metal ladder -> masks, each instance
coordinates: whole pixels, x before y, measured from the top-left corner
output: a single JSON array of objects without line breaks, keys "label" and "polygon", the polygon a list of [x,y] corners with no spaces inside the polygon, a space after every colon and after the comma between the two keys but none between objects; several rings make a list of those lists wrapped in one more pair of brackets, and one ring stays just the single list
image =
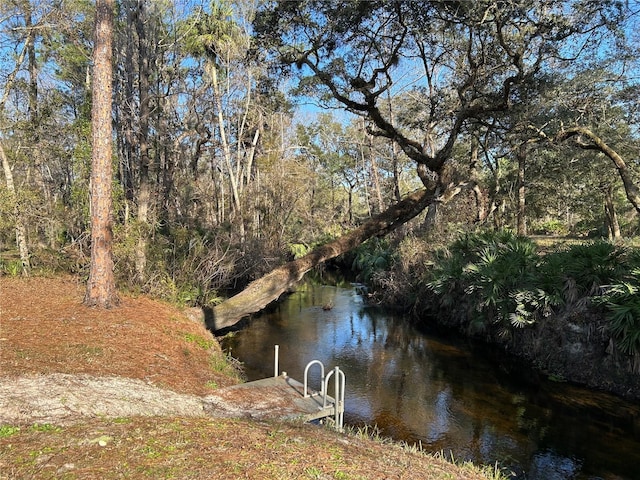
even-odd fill
[{"label": "metal ladder", "polygon": [[[310,398],[311,396],[318,395],[322,396],[322,408],[325,409],[328,407],[333,409],[334,416],[333,421],[334,427],[339,431],[343,431],[344,417],[344,406],[346,377],[343,371],[336,365],[325,377],[325,368],[322,362],[318,360],[312,360],[306,366],[304,372],[303,394],[304,398]],[[321,388],[319,394],[310,395],[308,387],[308,372],[313,365],[319,365],[321,377]],[[274,377],[279,376],[279,346],[275,344],[274,373]],[[334,382],[334,398],[328,396],[329,385],[332,375]],[[286,376],[286,371],[282,373]]]}]

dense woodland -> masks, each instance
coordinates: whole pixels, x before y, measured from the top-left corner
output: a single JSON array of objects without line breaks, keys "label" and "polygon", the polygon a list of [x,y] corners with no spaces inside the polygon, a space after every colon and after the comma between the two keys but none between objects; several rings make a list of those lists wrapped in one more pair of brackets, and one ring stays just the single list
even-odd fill
[{"label": "dense woodland", "polygon": [[[88,278],[101,260],[90,255],[98,243],[95,215],[101,215],[108,235],[108,253],[118,288],[150,293],[181,303],[211,307],[276,269],[269,284],[252,284],[266,293],[236,302],[250,309],[236,312],[224,326],[272,301],[310,270],[331,260],[361,276],[381,300],[426,316],[438,305],[453,323],[490,324],[502,339],[506,328],[522,328],[585,297],[597,308],[621,304],[625,308],[616,339],[640,371],[640,302],[631,302],[640,284],[640,260],[633,248],[638,232],[640,156],[640,5],[635,1],[548,0],[412,1],[108,0],[4,0],[0,5],[0,154],[4,181],[0,186],[0,270],[11,275],[67,271]],[[559,252],[561,266],[587,257],[600,267],[611,259],[616,275],[585,278],[583,287],[566,268],[557,267],[557,277],[532,278],[556,257],[539,249],[526,236],[572,237],[581,246],[590,239],[605,239],[577,253]],[[499,260],[517,270],[490,274]],[[90,191],[105,184],[110,204]],[[106,174],[97,175],[96,159],[101,151]],[[112,26],[100,41],[100,25]]]}]

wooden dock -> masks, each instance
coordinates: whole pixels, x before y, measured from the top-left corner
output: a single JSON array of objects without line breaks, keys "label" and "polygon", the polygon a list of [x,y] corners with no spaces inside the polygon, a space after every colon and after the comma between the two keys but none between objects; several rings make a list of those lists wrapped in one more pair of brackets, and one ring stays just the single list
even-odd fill
[{"label": "wooden dock", "polygon": [[[290,377],[284,372],[279,375],[220,389],[204,399],[205,410],[217,416],[262,418],[267,419],[300,420],[306,422],[325,419],[334,424],[335,428],[342,430],[343,423],[345,378],[343,373],[337,366],[325,378],[323,365],[319,361],[315,360],[308,364],[305,370],[304,384]],[[315,364],[321,365],[321,392],[311,390],[307,386],[307,376],[309,368]],[[333,375],[334,397],[328,395],[329,380]],[[276,355],[276,372],[277,370],[277,353]]]},{"label": "wooden dock", "polygon": [[299,419],[305,422],[330,417],[335,417],[335,401],[333,397],[328,396],[324,407],[324,396],[318,392],[312,392],[305,398],[303,384],[294,379],[287,376],[281,376],[262,379],[221,389],[206,398],[206,404],[214,408],[219,414],[221,410],[231,416],[245,416],[259,418],[286,419]]}]

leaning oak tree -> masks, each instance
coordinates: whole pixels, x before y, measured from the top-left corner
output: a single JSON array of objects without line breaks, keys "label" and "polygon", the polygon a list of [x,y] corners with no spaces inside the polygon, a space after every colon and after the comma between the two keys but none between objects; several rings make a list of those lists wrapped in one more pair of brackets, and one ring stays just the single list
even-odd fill
[{"label": "leaning oak tree", "polygon": [[[604,175],[597,170],[605,167],[601,163],[599,167],[590,162],[588,167],[598,178],[599,188],[604,194],[604,210],[609,224],[615,228],[615,216],[609,196],[614,173],[621,181],[628,202],[640,215],[640,190],[637,185],[637,163],[628,158],[634,155],[633,138],[637,123],[633,117],[637,107],[637,87],[626,68],[629,58],[624,52],[602,50],[608,54],[602,62],[607,68],[591,68],[569,78],[557,75],[549,79],[550,90],[546,95],[547,100],[539,102],[535,107],[539,113],[530,117],[527,127],[530,141],[539,142],[541,146],[555,150],[564,144],[580,150],[595,152],[611,163],[612,168]],[[624,46],[626,39],[616,39]],[[630,73],[638,70],[629,68]],[[614,230],[611,237],[617,237]]]},{"label": "leaning oak tree", "polygon": [[115,287],[114,268],[112,253],[113,236],[112,231],[113,216],[112,211],[112,54],[114,5],[114,0],[96,0],[95,40],[93,60],[92,109],[92,157],[90,194],[91,216],[91,257],[90,272],[84,301],[86,305],[108,308],[118,304],[118,295]]},{"label": "leaning oak tree", "polygon": [[565,128],[557,134],[554,140],[560,142],[572,139],[575,146],[580,149],[597,151],[601,153],[611,160],[614,165],[623,184],[627,198],[638,214],[640,214],[640,189],[638,188],[630,170],[621,155],[590,129],[586,127],[578,127]]},{"label": "leaning oak tree", "polygon": [[[276,299],[307,271],[318,264],[348,251],[371,237],[382,235],[413,218],[428,207],[447,202],[460,192],[474,186],[471,178],[461,180],[451,174],[451,162],[456,144],[474,129],[491,127],[493,120],[505,115],[536,89],[539,76],[553,61],[557,62],[574,48],[570,42],[597,27],[611,15],[612,2],[560,2],[549,0],[484,0],[475,2],[424,0],[407,1],[372,0],[328,2],[324,0],[284,1],[266,3],[255,22],[256,40],[260,46],[273,54],[285,71],[290,68],[300,94],[338,105],[366,120],[370,134],[391,140],[413,161],[424,187],[347,235],[253,282],[242,292],[214,308],[213,330],[227,327]],[[403,116],[405,122],[390,115],[384,100],[408,92],[418,99],[412,117]]]}]

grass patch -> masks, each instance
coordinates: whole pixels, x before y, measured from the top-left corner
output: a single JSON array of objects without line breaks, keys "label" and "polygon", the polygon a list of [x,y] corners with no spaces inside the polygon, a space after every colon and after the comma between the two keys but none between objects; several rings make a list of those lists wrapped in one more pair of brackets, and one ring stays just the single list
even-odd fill
[{"label": "grass patch", "polygon": [[187,342],[196,344],[199,347],[204,350],[208,350],[214,347],[216,343],[214,339],[206,339],[198,334],[188,333],[184,333],[183,337]]},{"label": "grass patch", "polygon": [[377,435],[375,428],[363,428],[355,434],[342,435],[316,426],[285,422],[253,421],[246,419],[228,419],[161,417],[135,417],[124,423],[103,419],[90,419],[65,427],[55,445],[40,430],[50,431],[50,427],[42,426],[15,431],[10,440],[0,440],[0,461],[4,472],[11,472],[13,478],[100,478],[106,480],[125,478],[206,478],[229,479],[244,478],[267,479],[307,478],[338,479],[401,478],[408,480],[443,480],[449,478],[464,480],[504,480],[499,471],[492,467],[475,467],[469,463],[453,462],[444,455],[432,455],[405,449],[388,440],[371,441],[368,437]]},{"label": "grass patch", "polygon": [[60,427],[46,423],[44,424],[34,424],[30,426],[29,430],[35,432],[40,432],[57,433],[62,432],[62,428]]},{"label": "grass patch", "polygon": [[209,361],[209,365],[212,371],[235,379],[240,382],[244,381],[242,363],[238,360],[230,355],[212,355]]},{"label": "grass patch", "polygon": [[0,425],[0,438],[6,438],[16,434],[20,432],[20,427],[16,426],[6,425]]},{"label": "grass patch", "polygon": [[115,424],[127,424],[131,422],[131,419],[126,417],[116,417],[118,418],[113,418],[111,421]]},{"label": "grass patch", "polygon": [[81,356],[90,357],[98,357],[103,355],[104,351],[102,347],[83,344],[78,344],[73,346]]},{"label": "grass patch", "polygon": [[218,388],[218,384],[216,381],[212,380],[205,382],[205,386],[214,390]]}]

